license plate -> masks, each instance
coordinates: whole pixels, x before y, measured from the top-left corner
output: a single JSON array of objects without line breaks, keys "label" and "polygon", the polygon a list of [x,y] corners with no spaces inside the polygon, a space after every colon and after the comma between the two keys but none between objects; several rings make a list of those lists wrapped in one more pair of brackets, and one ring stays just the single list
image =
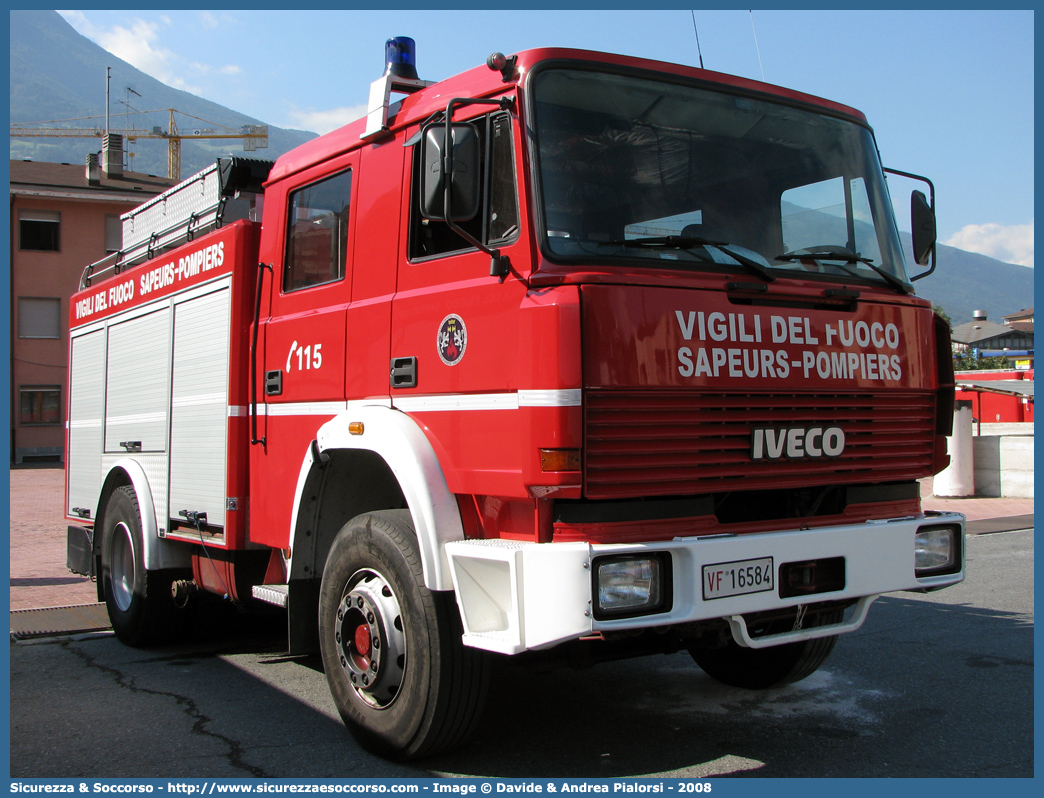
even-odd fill
[{"label": "license plate", "polygon": [[753,559],[721,563],[703,566],[703,599],[709,600],[746,594],[770,591],[774,589],[774,574],[773,557]]}]

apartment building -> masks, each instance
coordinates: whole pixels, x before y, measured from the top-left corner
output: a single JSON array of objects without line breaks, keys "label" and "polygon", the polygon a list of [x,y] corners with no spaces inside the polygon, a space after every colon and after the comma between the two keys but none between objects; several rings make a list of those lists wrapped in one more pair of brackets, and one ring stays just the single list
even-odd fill
[{"label": "apartment building", "polygon": [[61,463],[64,456],[69,314],[69,299],[78,288],[84,267],[121,248],[121,214],[170,187],[174,180],[122,170],[121,158],[109,159],[104,169],[95,153],[81,165],[11,160],[10,169],[11,420],[11,463],[48,462]]}]

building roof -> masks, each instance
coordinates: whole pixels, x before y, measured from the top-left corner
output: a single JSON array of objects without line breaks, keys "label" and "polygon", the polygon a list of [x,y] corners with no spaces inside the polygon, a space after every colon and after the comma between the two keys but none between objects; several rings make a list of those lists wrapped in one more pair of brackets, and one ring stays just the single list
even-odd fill
[{"label": "building roof", "polygon": [[1028,321],[1032,323],[1034,316],[1034,310],[1032,307],[1027,309],[1022,309],[1015,313],[1004,316],[1002,318],[1007,324],[1011,324],[1015,322],[1021,322]]},{"label": "building roof", "polygon": [[106,177],[103,171],[96,185],[87,184],[86,163],[80,165],[17,160],[10,160],[10,190],[12,194],[68,199],[109,200],[123,202],[140,202],[165,190],[178,182],[168,178],[127,171],[120,177]]},{"label": "building roof", "polygon": [[971,345],[982,343],[991,339],[1002,337],[1021,337],[1032,343],[1033,335],[1032,331],[1025,332],[1008,325],[999,324],[985,320],[976,320],[958,326],[952,330],[951,337],[954,342]]},{"label": "building roof", "polygon": [[1011,329],[1018,331],[1032,334],[1034,331],[1034,322],[1032,318],[1028,320],[1014,320],[1006,324]]}]

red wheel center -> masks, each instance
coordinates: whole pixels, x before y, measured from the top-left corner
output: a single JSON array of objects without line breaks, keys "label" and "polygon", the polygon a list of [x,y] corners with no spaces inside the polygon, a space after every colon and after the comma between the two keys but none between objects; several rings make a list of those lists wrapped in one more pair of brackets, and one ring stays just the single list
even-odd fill
[{"label": "red wheel center", "polygon": [[363,657],[369,657],[371,650],[371,635],[368,625],[364,624],[360,624],[356,629],[354,635],[354,642],[355,648],[358,654]]}]

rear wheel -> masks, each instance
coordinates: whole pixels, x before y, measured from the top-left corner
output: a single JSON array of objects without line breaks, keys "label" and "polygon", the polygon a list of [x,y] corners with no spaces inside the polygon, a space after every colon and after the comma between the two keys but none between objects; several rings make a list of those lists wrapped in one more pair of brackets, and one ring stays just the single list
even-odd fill
[{"label": "rear wheel", "polygon": [[324,572],[320,596],[320,646],[327,679],[340,715],[352,733],[366,748],[384,756],[404,760],[433,754],[461,743],[478,721],[489,680],[489,659],[486,653],[463,646],[461,623],[452,592],[430,592],[425,586],[410,512],[397,509],[358,516],[342,528],[332,546]]},{"label": "rear wheel", "polygon": [[106,505],[101,555],[101,574],[107,610],[115,633],[120,640],[129,646],[140,647],[172,641],[178,637],[183,627],[183,613],[175,604],[171,594],[171,583],[180,574],[172,570],[147,571],[145,565],[143,532],[137,498],[132,486],[122,486],[113,491]]},{"label": "rear wheel", "polygon": [[[826,661],[836,644],[837,636],[833,635],[804,641],[757,649],[740,646],[731,638],[723,648],[704,648],[690,647],[689,652],[698,666],[714,679],[727,685],[754,690],[773,688],[796,682],[808,677]],[[818,625],[826,625],[840,622],[844,611],[838,610],[818,616]],[[766,633],[783,630],[766,629]]]}]

